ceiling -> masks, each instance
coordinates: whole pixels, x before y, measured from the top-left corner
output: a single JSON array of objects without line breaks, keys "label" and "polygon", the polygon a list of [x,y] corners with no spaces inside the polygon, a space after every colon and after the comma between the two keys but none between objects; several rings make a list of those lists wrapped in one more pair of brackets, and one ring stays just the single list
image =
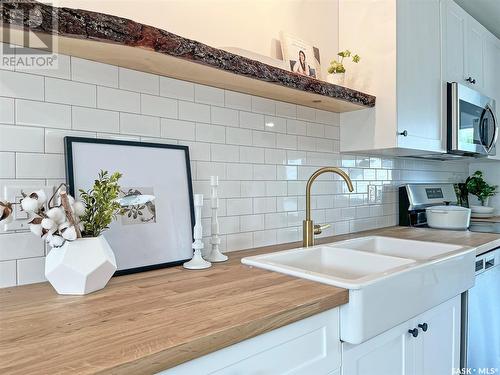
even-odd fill
[{"label": "ceiling", "polygon": [[494,34],[495,34],[497,38],[500,38],[500,0],[455,0],[455,2],[461,6],[465,10],[473,17]]}]

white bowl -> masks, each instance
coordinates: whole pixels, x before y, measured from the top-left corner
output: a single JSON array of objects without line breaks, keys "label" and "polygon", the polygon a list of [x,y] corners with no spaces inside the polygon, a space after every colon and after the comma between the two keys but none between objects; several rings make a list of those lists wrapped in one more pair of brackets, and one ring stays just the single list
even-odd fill
[{"label": "white bowl", "polygon": [[472,213],[485,214],[492,214],[495,210],[495,208],[494,207],[482,206],[470,206]]}]

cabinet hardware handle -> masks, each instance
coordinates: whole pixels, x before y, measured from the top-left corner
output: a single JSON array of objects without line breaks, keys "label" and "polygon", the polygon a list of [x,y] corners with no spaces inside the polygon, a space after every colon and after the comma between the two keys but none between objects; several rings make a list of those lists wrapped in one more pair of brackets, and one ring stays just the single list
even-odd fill
[{"label": "cabinet hardware handle", "polygon": [[474,84],[476,83],[476,80],[469,76],[466,80],[468,82]]},{"label": "cabinet hardware handle", "polygon": [[405,130],[401,132],[396,133],[399,135],[406,137],[408,136],[408,132],[409,131]]},{"label": "cabinet hardware handle", "polygon": [[409,333],[415,338],[417,337],[419,332],[417,328],[412,329],[408,330]]},{"label": "cabinet hardware handle", "polygon": [[426,332],[428,329],[428,324],[426,323],[422,323],[424,324],[418,324],[418,327],[422,329],[423,332]]}]

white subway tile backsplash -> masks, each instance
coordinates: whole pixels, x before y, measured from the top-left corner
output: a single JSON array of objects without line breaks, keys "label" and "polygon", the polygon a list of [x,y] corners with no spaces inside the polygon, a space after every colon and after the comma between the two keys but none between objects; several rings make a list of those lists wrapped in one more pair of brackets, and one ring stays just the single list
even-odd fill
[{"label": "white subway tile backsplash", "polygon": [[0,288],[15,286],[17,283],[17,276],[16,263],[15,259],[10,261],[0,261]]},{"label": "white subway tile backsplash", "polygon": [[96,86],[88,84],[53,78],[45,78],[45,100],[51,102],[76,105],[90,107],[96,107]]},{"label": "white subway tile backsplash", "polygon": [[299,120],[289,119],[287,121],[287,132],[288,134],[297,135],[306,135],[307,131],[307,123],[303,121]]},{"label": "white subway tile backsplash", "polygon": [[240,217],[240,228],[242,232],[256,231],[260,230],[264,230],[264,215],[245,215]]},{"label": "white subway tile backsplash", "polygon": [[230,163],[232,164],[227,164],[227,179],[230,180],[252,180],[253,176],[253,166],[252,164]]},{"label": "white subway tile backsplash", "polygon": [[94,132],[75,131],[71,130],[57,129],[45,129],[45,153],[57,153],[64,154],[64,137],[69,136],[73,137],[77,137],[96,138],[96,133]]},{"label": "white subway tile backsplash", "polygon": [[151,116],[142,115],[127,113],[120,113],[119,116],[120,128],[120,132],[126,134],[127,134],[156,137],[160,137],[160,118]]},{"label": "white subway tile backsplash", "polygon": [[15,106],[16,110],[16,124],[21,125],[26,125],[47,127],[67,129],[71,129],[71,107],[67,105],[58,104],[18,99]]},{"label": "white subway tile backsplash", "polygon": [[265,122],[265,130],[267,131],[279,133],[286,133],[286,119],[278,117],[266,115],[264,120]]},{"label": "white subway tile backsplash", "polygon": [[171,119],[167,119],[161,118],[161,137],[192,141],[195,140],[195,123],[193,122],[178,120]]},{"label": "white subway tile backsplash", "polygon": [[252,96],[252,112],[259,113],[261,113],[269,115],[275,115],[276,113],[276,105],[274,100],[269,99],[260,97]]},{"label": "white subway tile backsplash", "polygon": [[239,147],[237,146],[217,144],[213,144],[211,147],[211,161],[234,162],[239,162]]},{"label": "white subway tile backsplash", "polygon": [[179,80],[167,77],[160,77],[160,96],[168,97],[178,99],[190,101],[194,101],[194,84],[190,82],[184,81]]},{"label": "white subway tile backsplash", "polygon": [[145,94],[141,94],[141,114],[171,118],[177,118],[178,112],[178,103],[176,100]]},{"label": "white subway tile backsplash", "polygon": [[259,197],[253,199],[253,203],[254,211],[255,214],[260,214],[272,212],[275,212],[277,208],[276,199],[275,197],[265,197],[259,198]]},{"label": "white subway tile backsplash", "polygon": [[72,119],[73,129],[79,130],[109,132],[119,133],[120,126],[119,125],[119,114],[116,112],[106,110],[80,107],[72,107]]},{"label": "white subway tile backsplash", "polygon": [[261,114],[240,111],[239,115],[240,125],[241,128],[253,129],[260,130],[264,130],[264,116]]},{"label": "white subway tile backsplash", "polygon": [[113,88],[97,86],[97,107],[100,108],[110,110],[128,112],[137,113],[141,113],[141,99],[139,93],[131,92]]},{"label": "white subway tile backsplash", "polygon": [[160,80],[159,76],[152,74],[129,69],[120,67],[119,70],[119,88],[121,89],[133,91],[143,93],[155,95],[159,95]]},{"label": "white subway tile backsplash", "polygon": [[240,146],[240,160],[241,162],[252,163],[264,163],[265,152],[263,148],[253,147]]},{"label": "white subway tile backsplash", "polygon": [[29,284],[34,283],[42,282],[46,281],[45,274],[45,257],[39,257],[37,258],[18,259],[17,264],[17,281],[19,285]]},{"label": "white subway tile backsplash", "polygon": [[93,61],[75,57],[71,57],[71,77],[73,81],[76,81],[113,87],[118,87],[118,67]]},{"label": "white subway tile backsplash", "polygon": [[14,99],[10,98],[4,98],[0,97],[0,123],[7,124],[13,124],[15,120],[14,113]]},{"label": "white subway tile backsplash", "polygon": [[251,214],[253,209],[252,206],[252,198],[237,198],[235,199],[227,199],[226,204],[226,212],[228,216],[235,216],[246,215]]},{"label": "white subway tile backsplash", "polygon": [[252,145],[252,131],[248,129],[234,128],[226,128],[226,143],[230,144],[239,145],[243,145],[248,146]]},{"label": "white subway tile backsplash", "polygon": [[267,165],[261,164],[263,165],[254,165],[253,168],[253,179],[256,180],[276,180],[276,166],[274,165]]},{"label": "white subway tile backsplash", "polygon": [[225,127],[219,126],[200,123],[196,123],[196,140],[204,142],[225,143]]},{"label": "white subway tile backsplash", "polygon": [[274,133],[259,131],[253,131],[252,134],[252,143],[254,146],[265,147],[276,147],[276,134]]},{"label": "white subway tile backsplash", "polygon": [[276,115],[278,116],[292,118],[296,118],[297,114],[297,106],[294,104],[283,102],[276,101]]},{"label": "white subway tile backsplash", "polygon": [[251,111],[252,101],[252,97],[249,95],[237,92],[229,91],[225,90],[225,105],[226,107],[240,110]]},{"label": "white subway tile backsplash", "polygon": [[44,150],[44,130],[40,128],[35,128],[5,125],[0,125],[0,151],[43,152]]},{"label": "white subway tile backsplash", "polygon": [[279,148],[292,150],[296,150],[298,146],[298,140],[297,136],[293,135],[279,134],[277,136],[277,147]]},{"label": "white subway tile backsplash", "polygon": [[35,75],[5,70],[0,70],[0,96],[38,100],[44,100],[44,77]]},{"label": "white subway tile backsplash", "polygon": [[251,232],[247,233],[227,234],[227,251],[233,251],[253,248],[253,236]]},{"label": "white subway tile backsplash", "polygon": [[[305,207],[305,189],[307,179],[317,168],[330,165],[343,167],[355,180],[355,193],[349,193],[344,182],[330,174],[321,176],[314,186],[312,198],[312,216],[315,221],[333,224],[332,228],[323,232],[322,236],[395,224],[397,220],[397,185],[411,181],[460,181],[468,175],[468,169],[464,163],[443,163],[372,156],[340,155],[339,115],[311,108],[206,86],[75,58],[73,76],[70,76],[70,57],[60,55],[62,63],[60,70],[19,72],[3,70],[0,91],[0,177],[2,184],[56,185],[65,179],[63,136],[96,137],[189,146],[194,192],[206,195],[203,217],[205,226],[204,241],[209,248],[210,218],[210,176],[219,175],[221,248],[228,251],[300,240]],[[28,233],[0,234],[0,287],[43,280],[43,243]],[[24,238],[36,241],[37,247],[24,246],[14,253],[6,243],[23,244]],[[368,188],[372,184],[376,191],[375,200],[368,201]]]},{"label": "white subway tile backsplash", "polygon": [[16,153],[16,178],[24,179],[27,178],[46,178],[61,179],[65,178],[64,156],[57,154],[42,154],[20,153]]},{"label": "white subway tile backsplash", "polygon": [[179,119],[190,121],[210,123],[210,106],[203,104],[194,103],[185,101],[179,101]]},{"label": "white subway tile backsplash", "polygon": [[238,111],[231,109],[219,107],[211,107],[211,124],[222,125],[232,127],[239,127],[239,120]]},{"label": "white subway tile backsplash", "polygon": [[45,250],[44,241],[34,235],[30,232],[24,232],[22,233],[14,233],[7,235],[0,235],[0,261],[12,260],[16,259],[37,257],[44,256]]},{"label": "white subway tile backsplash", "polygon": [[195,101],[200,103],[217,106],[224,106],[224,90],[219,88],[212,87],[198,84],[195,84]]}]

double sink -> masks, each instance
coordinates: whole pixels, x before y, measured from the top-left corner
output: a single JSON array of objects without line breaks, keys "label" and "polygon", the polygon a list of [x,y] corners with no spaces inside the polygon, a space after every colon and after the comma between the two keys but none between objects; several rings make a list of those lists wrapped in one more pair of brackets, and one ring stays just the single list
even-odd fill
[{"label": "double sink", "polygon": [[307,248],[301,248],[243,258],[242,263],[330,285],[349,289],[349,303],[340,307],[341,339],[352,344],[358,344],[403,322],[463,292],[474,285],[474,271],[475,249],[451,244],[417,241],[378,236],[370,236]]}]

